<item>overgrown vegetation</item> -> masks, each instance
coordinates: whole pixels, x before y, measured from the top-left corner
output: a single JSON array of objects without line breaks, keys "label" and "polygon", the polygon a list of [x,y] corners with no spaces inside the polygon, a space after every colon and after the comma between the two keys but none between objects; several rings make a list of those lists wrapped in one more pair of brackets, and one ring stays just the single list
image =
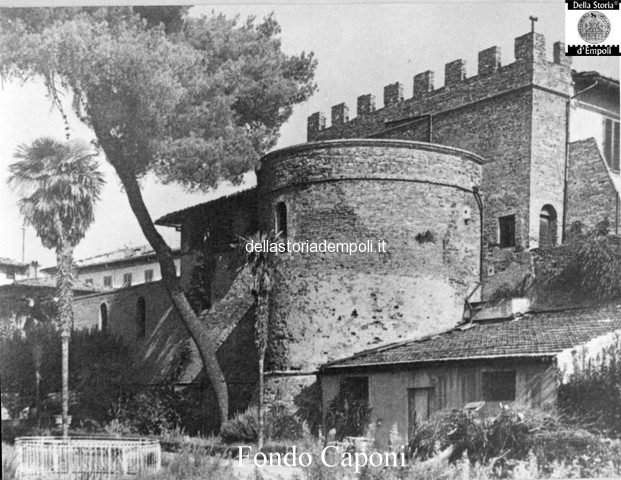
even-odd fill
[{"label": "overgrown vegetation", "polygon": [[369,407],[368,400],[365,395],[360,394],[360,389],[353,385],[349,386],[344,383],[338,393],[330,403],[326,415],[326,426],[328,430],[335,430],[335,439],[340,440],[346,437],[351,436],[362,436],[366,432],[371,411]]},{"label": "overgrown vegetation", "polygon": [[621,337],[617,336],[612,344],[604,349],[594,358],[590,359],[584,358],[584,354],[579,353],[575,360],[574,371],[567,380],[558,387],[558,403],[559,409],[566,417],[579,420],[582,425],[590,430],[614,436],[621,437]]},{"label": "overgrown vegetation", "polygon": [[618,237],[610,236],[610,222],[606,219],[597,224],[594,228],[586,231],[580,223],[574,223],[571,228],[567,243],[577,245],[577,252],[572,260],[561,265],[550,264],[546,269],[541,271],[536,280],[536,287],[551,290],[556,290],[566,292],[579,300],[588,299],[592,300],[607,301],[621,298],[621,243]]}]

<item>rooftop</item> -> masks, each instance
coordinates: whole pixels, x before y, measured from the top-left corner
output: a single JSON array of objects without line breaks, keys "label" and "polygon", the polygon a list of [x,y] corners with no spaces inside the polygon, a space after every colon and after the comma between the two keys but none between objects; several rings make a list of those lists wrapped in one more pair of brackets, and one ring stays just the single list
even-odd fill
[{"label": "rooftop", "polygon": [[0,257],[0,265],[11,266],[25,268],[27,267],[27,264],[22,263],[12,259],[5,257]]},{"label": "rooftop", "polygon": [[181,225],[187,216],[206,210],[220,208],[228,203],[233,202],[254,201],[256,197],[256,187],[252,187],[232,194],[216,198],[212,200],[195,205],[176,211],[167,214],[155,221],[155,225],[172,226],[176,226]]},{"label": "rooftop", "polygon": [[[148,246],[132,247],[128,247],[110,252],[93,256],[78,260],[75,263],[78,269],[95,266],[137,261],[142,260],[147,260],[155,257],[155,253],[151,247],[147,245]],[[56,271],[56,266],[53,266],[42,269],[41,272],[52,273]],[[174,249],[172,253],[179,253],[181,249]]]},{"label": "rooftop", "polygon": [[[10,284],[5,285],[2,287],[21,286],[36,288],[56,288],[56,278],[49,276],[41,276],[41,277],[18,280]],[[78,281],[74,281],[74,291],[88,293],[93,293],[107,290],[104,289],[95,287],[95,286]]]},{"label": "rooftop", "polygon": [[461,324],[447,331],[413,340],[395,343],[357,353],[353,356],[327,363],[321,367],[321,371],[332,371],[342,368],[371,367],[403,365],[461,360],[518,357],[533,357],[552,358],[565,349],[581,345],[596,337],[621,329],[621,303],[614,303],[603,306],[532,312],[515,316],[511,318]]}]

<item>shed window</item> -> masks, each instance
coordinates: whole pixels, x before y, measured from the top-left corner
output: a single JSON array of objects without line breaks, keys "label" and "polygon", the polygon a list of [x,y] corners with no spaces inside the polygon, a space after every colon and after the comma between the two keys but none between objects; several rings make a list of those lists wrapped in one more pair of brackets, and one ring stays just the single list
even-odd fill
[{"label": "shed window", "polygon": [[604,156],[610,168],[619,171],[620,167],[620,135],[619,122],[608,118],[604,120]]},{"label": "shed window", "polygon": [[108,326],[108,308],[106,303],[102,303],[100,306],[100,330],[103,332],[107,332]]},{"label": "shed window", "polygon": [[506,216],[499,217],[499,243],[501,248],[511,247],[515,246],[515,215],[508,215]]},{"label": "shed window", "polygon": [[137,338],[144,338],[146,334],[146,303],[144,297],[138,297],[137,306]]},{"label": "shed window", "polygon": [[516,393],[516,374],[515,370],[504,370],[500,371],[485,371],[482,375],[482,379],[483,401],[514,401]]},{"label": "shed window", "polygon": [[284,202],[280,202],[276,205],[275,220],[275,231],[277,234],[280,233],[281,237],[286,238],[288,233],[287,228],[287,210],[286,206]]},{"label": "shed window", "polygon": [[103,279],[103,285],[106,287],[112,287],[112,276],[104,276]]},{"label": "shed window", "polygon": [[557,237],[556,233],[557,229],[557,217],[556,210],[550,205],[545,205],[540,212],[539,233],[539,247],[551,247],[557,244]]},{"label": "shed window", "polygon": [[154,277],[154,273],[153,269],[146,269],[144,273],[144,278],[145,282],[152,282]]}]

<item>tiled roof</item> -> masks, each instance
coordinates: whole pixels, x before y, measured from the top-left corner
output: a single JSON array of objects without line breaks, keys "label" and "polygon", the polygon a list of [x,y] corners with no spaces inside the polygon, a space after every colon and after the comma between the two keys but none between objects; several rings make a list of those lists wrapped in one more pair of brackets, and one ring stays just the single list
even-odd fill
[{"label": "tiled roof", "polygon": [[[77,269],[96,266],[128,262],[133,262],[137,260],[150,260],[155,257],[155,253],[151,247],[149,245],[136,247],[129,247],[93,256],[78,260],[75,263]],[[57,266],[53,266],[42,269],[43,272],[52,274],[56,272]],[[180,253],[180,248],[173,249],[173,254],[176,255]]]},{"label": "tiled roof", "polygon": [[169,213],[158,219],[154,223],[157,225],[173,226],[181,224],[186,216],[190,214],[211,208],[218,208],[229,202],[249,200],[254,202],[257,193],[256,186],[248,189],[242,190],[232,194],[224,196],[180,210]]},{"label": "tiled roof", "polygon": [[[25,279],[16,281],[12,284],[7,285],[14,285],[38,288],[56,288],[56,279],[50,276]],[[108,291],[104,289],[98,288],[92,285],[77,281],[74,281],[74,286],[72,290],[82,292],[95,292]]]},{"label": "tiled roof", "polygon": [[5,257],[0,257],[0,265],[5,265],[12,266],[21,267],[25,268],[27,265],[9,258]]},{"label": "tiled roof", "polygon": [[621,328],[621,302],[603,306],[528,313],[514,318],[494,321],[463,324],[448,331],[414,340],[396,343],[370,350],[363,351],[350,357],[325,364],[320,370],[328,370],[351,367],[407,364],[483,358],[520,357],[552,357],[563,350],[580,345],[594,338]]}]

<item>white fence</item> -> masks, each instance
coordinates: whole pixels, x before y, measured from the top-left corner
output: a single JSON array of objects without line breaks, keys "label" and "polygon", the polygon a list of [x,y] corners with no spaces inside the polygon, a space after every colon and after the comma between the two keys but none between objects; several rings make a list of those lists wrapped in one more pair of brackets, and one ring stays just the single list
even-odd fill
[{"label": "white fence", "polygon": [[21,479],[56,478],[70,479],[75,478],[110,478],[122,475],[133,475],[149,473],[159,470],[161,463],[161,451],[159,441],[141,438],[131,439],[92,437],[77,437],[66,439],[59,437],[20,437],[15,440],[15,451],[17,466],[17,477]]}]

